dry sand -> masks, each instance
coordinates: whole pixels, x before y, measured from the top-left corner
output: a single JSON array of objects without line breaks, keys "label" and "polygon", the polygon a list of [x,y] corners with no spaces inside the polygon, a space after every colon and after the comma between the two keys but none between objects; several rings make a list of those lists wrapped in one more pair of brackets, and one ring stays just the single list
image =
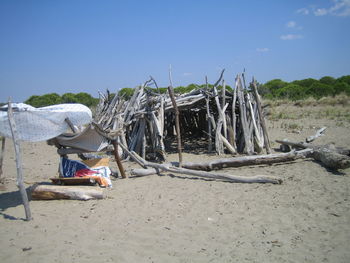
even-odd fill
[{"label": "dry sand", "polygon": [[[279,165],[227,169],[223,172],[238,175],[263,174],[277,176],[283,179],[283,185],[262,184],[245,184],[211,181],[185,176],[164,174],[135,178],[113,180],[113,189],[106,190],[108,198],[103,200],[81,201],[60,200],[54,201],[30,201],[34,221],[23,222],[24,210],[15,184],[16,172],[12,142],[7,140],[4,166],[5,186],[1,186],[0,195],[0,262],[187,262],[350,262],[350,168],[334,174],[315,162],[306,160]],[[335,143],[339,146],[350,147],[350,124],[348,120],[332,119],[312,114],[307,116],[268,122],[271,140],[287,138],[300,141],[313,134],[318,127],[327,126],[326,135],[318,139],[314,144]],[[22,143],[25,182],[27,187],[36,182],[43,182],[56,175],[59,161],[55,148],[44,143]],[[184,159],[190,162],[219,157],[211,155],[186,154]],[[289,111],[304,112],[309,108],[294,108]],[[170,155],[169,160],[177,160],[177,155]],[[349,113],[349,107],[342,109]]]}]

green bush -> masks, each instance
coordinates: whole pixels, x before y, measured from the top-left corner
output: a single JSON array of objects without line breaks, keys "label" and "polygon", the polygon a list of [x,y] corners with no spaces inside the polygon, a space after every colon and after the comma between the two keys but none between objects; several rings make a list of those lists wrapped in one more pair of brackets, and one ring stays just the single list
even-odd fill
[{"label": "green bush", "polygon": [[194,84],[189,84],[189,85],[185,87],[183,86],[181,86],[174,88],[174,93],[179,94],[183,94],[191,92],[193,90],[198,88],[198,86]]},{"label": "green bush", "polygon": [[307,78],[307,79],[300,80],[296,80],[291,83],[301,86],[305,88],[309,88],[310,87],[315,83],[319,83],[319,81],[315,79],[311,78]]},{"label": "green bush", "polygon": [[35,95],[31,96],[30,98],[25,101],[25,103],[30,105],[34,107],[43,107],[51,105],[59,104],[64,103],[80,103],[85,105],[89,107],[95,106],[97,105],[99,100],[93,97],[87,93],[82,92],[77,94],[71,93],[66,93],[61,96],[56,93],[52,93],[39,96]]},{"label": "green bush", "polygon": [[32,95],[29,99],[24,102],[34,107],[43,107],[51,105],[58,104],[62,103],[62,98],[56,93],[49,93],[51,94],[47,94],[40,96]]},{"label": "green bush", "polygon": [[62,102],[65,103],[78,103],[78,101],[75,95],[76,94],[70,93],[66,93],[62,95]]},{"label": "green bush", "polygon": [[322,77],[319,81],[320,82],[327,85],[334,85],[336,81],[336,79],[332,77],[328,76],[324,76],[326,77]]},{"label": "green bush", "polygon": [[336,82],[338,83],[339,82],[343,82],[349,85],[350,85],[350,75],[345,75],[347,76],[343,76],[337,79]]},{"label": "green bush", "polygon": [[95,98],[94,98],[89,94],[84,92],[80,92],[82,93],[75,94],[75,99],[76,97],[77,102],[85,105],[89,107],[97,105],[99,100]]},{"label": "green bush", "polygon": [[335,95],[335,91],[333,87],[334,86],[324,84],[319,82],[314,82],[307,90],[307,94],[317,99],[328,96],[333,96]]},{"label": "green bush", "polygon": [[271,97],[275,97],[277,96],[276,92],[280,89],[281,89],[288,85],[288,82],[283,81],[280,79],[274,79],[265,83],[261,89],[264,89],[266,93],[265,94],[270,96]]},{"label": "green bush", "polygon": [[302,86],[291,83],[287,85],[286,86],[275,91],[275,94],[277,98],[286,98],[294,101],[297,100],[305,99],[307,96],[307,95],[304,88]]},{"label": "green bush", "polygon": [[335,95],[337,95],[343,93],[344,93],[350,96],[350,85],[344,82],[336,82],[334,85],[334,91]]},{"label": "green bush", "polygon": [[318,80],[311,78],[300,80],[296,80],[290,83],[285,82],[279,79],[275,79],[267,82],[265,84],[258,87],[259,92],[263,97],[268,99],[283,98],[295,100],[299,98],[302,99],[309,97],[312,97],[318,99],[322,97],[330,96],[334,96],[338,94],[344,93],[350,96],[350,75],[346,75],[336,79],[332,77],[328,76],[323,77]]}]

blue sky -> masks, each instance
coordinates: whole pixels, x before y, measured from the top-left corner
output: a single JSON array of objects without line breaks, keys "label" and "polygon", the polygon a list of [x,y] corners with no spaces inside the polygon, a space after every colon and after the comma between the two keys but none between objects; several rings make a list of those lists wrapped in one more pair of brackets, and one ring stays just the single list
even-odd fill
[{"label": "blue sky", "polygon": [[161,87],[169,85],[168,70],[171,64],[174,86],[203,83],[207,74],[210,83],[216,82],[221,69],[226,68],[225,78],[227,83],[233,85],[235,75],[245,69],[249,79],[253,76],[262,83],[275,78],[279,78],[288,81],[310,77],[319,78],[326,75],[336,77],[350,74],[350,0],[292,0],[236,1],[212,0],[184,1],[171,0],[156,1],[62,0],[0,0],[0,102],[6,102],[10,96],[17,102],[24,101],[31,95],[40,95],[53,92],[60,94],[68,92],[87,92],[96,97],[107,88],[114,92],[120,88],[137,86],[148,79],[151,74]]}]

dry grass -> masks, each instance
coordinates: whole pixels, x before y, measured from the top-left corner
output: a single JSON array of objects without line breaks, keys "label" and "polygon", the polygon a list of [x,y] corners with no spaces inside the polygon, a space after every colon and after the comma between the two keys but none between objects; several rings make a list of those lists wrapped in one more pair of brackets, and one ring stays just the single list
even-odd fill
[{"label": "dry grass", "polygon": [[322,106],[320,105],[326,106],[324,105],[334,106],[338,105],[339,106],[349,106],[350,104],[350,97],[345,94],[341,94],[333,97],[324,97],[318,100],[314,98],[310,97],[304,100],[293,101],[285,99],[268,100],[264,100],[265,104],[269,104],[273,107],[284,105],[304,107],[305,106]]},{"label": "dry grass", "polygon": [[350,97],[343,95],[339,95],[334,97],[328,97],[322,98],[318,100],[311,98],[304,100],[294,102],[286,100],[279,100],[265,101],[265,104],[269,104],[269,114],[268,118],[273,121],[282,120],[298,120],[303,118],[328,119],[337,121],[340,127],[345,122],[350,122]]}]

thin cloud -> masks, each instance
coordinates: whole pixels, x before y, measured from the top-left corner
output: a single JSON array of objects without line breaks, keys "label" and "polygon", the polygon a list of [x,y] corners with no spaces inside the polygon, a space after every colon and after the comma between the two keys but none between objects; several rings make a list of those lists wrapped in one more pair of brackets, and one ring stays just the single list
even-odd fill
[{"label": "thin cloud", "polygon": [[310,13],[310,9],[312,11],[313,15],[318,16],[323,16],[328,15],[344,17],[346,16],[350,16],[350,0],[331,0],[332,5],[328,8],[326,7],[319,7],[311,6],[307,8],[301,8],[296,11],[296,13],[304,15],[308,15]]},{"label": "thin cloud", "polygon": [[290,21],[286,23],[286,27],[290,29],[292,29],[301,30],[302,28],[302,26],[296,25],[298,24],[294,21]]},{"label": "thin cloud", "polygon": [[334,0],[335,4],[330,8],[329,8],[328,12],[333,15],[338,16],[350,16],[350,0]]},{"label": "thin cloud", "polygon": [[328,11],[327,9],[323,8],[319,8],[315,10],[314,11],[314,15],[317,16],[322,16],[327,15]]},{"label": "thin cloud", "polygon": [[296,13],[304,15],[308,15],[310,13],[308,8],[301,8],[297,10]]},{"label": "thin cloud", "polygon": [[266,52],[270,51],[270,49],[265,47],[266,48],[256,48],[256,51],[259,52]]},{"label": "thin cloud", "polygon": [[303,38],[303,37],[302,35],[292,34],[287,34],[285,35],[281,35],[280,38],[282,40],[294,40]]},{"label": "thin cloud", "polygon": [[296,22],[294,21],[291,21],[287,22],[286,26],[289,28],[295,28],[296,26]]}]

